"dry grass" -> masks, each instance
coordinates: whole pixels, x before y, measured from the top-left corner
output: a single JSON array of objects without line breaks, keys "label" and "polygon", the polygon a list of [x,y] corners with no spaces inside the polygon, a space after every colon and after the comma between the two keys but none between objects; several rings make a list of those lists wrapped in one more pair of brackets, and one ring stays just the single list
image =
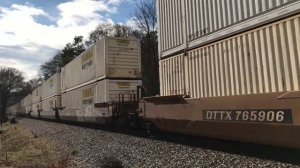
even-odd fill
[{"label": "dry grass", "polygon": [[17,124],[10,124],[6,123],[4,126],[4,130],[1,136],[1,148],[0,153],[1,151],[0,162],[0,167],[4,167],[37,168],[35,167],[42,168],[62,168],[69,167],[68,165],[70,161],[69,154],[64,154],[59,151],[54,142],[50,142],[48,139],[38,137],[32,134],[29,130],[24,128]]}]

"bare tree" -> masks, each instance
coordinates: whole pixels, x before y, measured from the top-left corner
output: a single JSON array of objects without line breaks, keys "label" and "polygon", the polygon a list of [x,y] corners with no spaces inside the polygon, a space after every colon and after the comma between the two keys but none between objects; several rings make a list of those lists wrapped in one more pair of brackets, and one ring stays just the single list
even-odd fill
[{"label": "bare tree", "polygon": [[31,79],[27,82],[24,83],[24,86],[27,87],[32,91],[36,88],[42,83],[43,79],[44,78],[40,75],[37,75],[37,76]]},{"label": "bare tree", "polygon": [[90,46],[94,44],[99,40],[106,36],[122,37],[126,38],[131,37],[135,37],[135,31],[130,27],[125,25],[117,24],[111,25],[113,24],[108,23],[104,23],[97,26],[97,28],[90,33],[89,38],[85,43],[87,46]]},{"label": "bare tree", "polygon": [[122,37],[126,38],[131,37],[133,36],[132,32],[133,34],[133,30],[132,28],[125,25],[116,24],[113,26],[114,30],[114,34],[113,36],[118,37]]},{"label": "bare tree", "polygon": [[39,74],[40,73],[42,75],[45,80],[49,78],[56,73],[60,71],[62,67],[63,67],[71,61],[76,57],[80,55],[81,53],[85,51],[85,47],[83,43],[83,36],[75,36],[73,42],[71,43],[66,44],[66,45],[63,50],[58,52],[55,56],[48,61],[41,65]]},{"label": "bare tree", "polygon": [[148,90],[150,95],[154,95],[159,94],[159,66],[158,47],[157,28],[156,23],[157,19],[156,12],[156,0],[140,0],[136,3],[136,7],[132,15],[137,26],[142,33],[141,39],[142,57],[142,68],[143,84]]},{"label": "bare tree", "polygon": [[88,46],[90,46],[100,39],[106,36],[112,35],[113,33],[113,25],[109,23],[103,23],[105,24],[101,24],[97,26],[95,30],[92,31],[89,35],[89,40],[84,43]]},{"label": "bare tree", "polygon": [[[45,78],[43,79],[47,79],[49,78],[56,73],[59,72],[62,66],[62,52],[58,52],[55,56],[48,61],[41,65],[40,70],[40,72],[39,73]],[[31,81],[34,82],[36,81]]]},{"label": "bare tree", "polygon": [[7,103],[13,92],[15,92],[19,91],[22,86],[24,78],[23,77],[22,73],[16,69],[12,68],[0,67],[0,105],[1,107],[0,112],[1,122],[3,122],[6,117],[5,116],[6,109],[7,107]]},{"label": "bare tree", "polygon": [[64,48],[62,51],[61,56],[61,65],[62,67],[69,63],[70,62],[75,58],[81,54],[81,53],[85,51],[85,47],[83,43],[83,36],[75,36],[73,42],[74,43],[68,43]]},{"label": "bare tree", "polygon": [[154,0],[140,0],[136,2],[136,7],[133,13],[133,19],[135,22],[138,28],[145,34],[149,35],[153,32],[157,31],[156,22],[157,22],[156,9],[156,1]]}]

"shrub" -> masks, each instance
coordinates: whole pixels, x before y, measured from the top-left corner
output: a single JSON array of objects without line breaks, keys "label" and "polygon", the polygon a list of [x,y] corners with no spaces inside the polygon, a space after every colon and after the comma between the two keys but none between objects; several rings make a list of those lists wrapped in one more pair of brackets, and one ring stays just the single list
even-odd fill
[{"label": "shrub", "polygon": [[11,120],[10,118],[10,124],[16,124],[17,122],[16,118],[12,118]]}]

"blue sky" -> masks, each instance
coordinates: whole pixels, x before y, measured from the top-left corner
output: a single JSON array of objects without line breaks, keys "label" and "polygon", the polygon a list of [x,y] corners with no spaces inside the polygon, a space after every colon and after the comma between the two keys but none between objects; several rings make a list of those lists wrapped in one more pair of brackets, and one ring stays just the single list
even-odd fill
[{"label": "blue sky", "polygon": [[95,29],[98,24],[110,22],[111,24],[118,23],[134,26],[134,22],[132,21],[131,14],[133,12],[136,1],[132,0],[45,0],[0,0],[0,66],[14,67],[23,72],[25,77],[27,80],[36,76],[40,65],[51,58],[59,50],[63,48],[65,44],[72,41],[74,36],[82,35],[86,38],[91,31]]}]

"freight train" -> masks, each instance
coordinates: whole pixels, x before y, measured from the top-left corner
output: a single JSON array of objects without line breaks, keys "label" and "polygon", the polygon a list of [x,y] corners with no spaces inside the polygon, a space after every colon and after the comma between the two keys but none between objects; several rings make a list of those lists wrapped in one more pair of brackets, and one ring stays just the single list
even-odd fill
[{"label": "freight train", "polygon": [[58,73],[46,81],[23,100],[21,104],[10,107],[10,113],[21,107],[21,112],[28,113],[35,117],[106,124],[131,124],[144,123],[151,124],[163,131],[223,139],[289,147],[300,148],[300,27],[300,0],[279,0],[253,1],[239,0],[235,1],[219,0],[157,0],[159,53],[160,57],[160,96],[148,97],[142,97],[140,47],[137,40],[106,37],[87,50],[66,66]]}]

